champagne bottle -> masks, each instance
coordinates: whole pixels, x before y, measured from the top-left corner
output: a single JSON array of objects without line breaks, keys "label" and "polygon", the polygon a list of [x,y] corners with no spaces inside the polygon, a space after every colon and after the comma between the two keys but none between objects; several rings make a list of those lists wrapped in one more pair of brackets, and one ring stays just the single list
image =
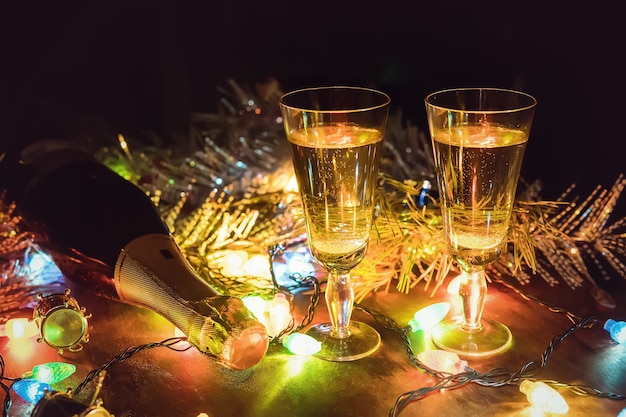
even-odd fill
[{"label": "champagne bottle", "polygon": [[58,266],[69,278],[78,281],[100,295],[151,310],[163,316],[184,332],[192,345],[231,369],[247,369],[259,362],[267,350],[268,338],[265,327],[257,321],[239,298],[220,294],[198,275],[175,242],[153,203],[143,191],[79,149],[55,142],[45,141],[28,146],[21,152],[19,160],[14,165],[7,154],[1,164],[0,177],[13,179],[3,184],[8,197],[13,200],[26,221],[35,221],[43,227],[53,248],[53,255]]}]

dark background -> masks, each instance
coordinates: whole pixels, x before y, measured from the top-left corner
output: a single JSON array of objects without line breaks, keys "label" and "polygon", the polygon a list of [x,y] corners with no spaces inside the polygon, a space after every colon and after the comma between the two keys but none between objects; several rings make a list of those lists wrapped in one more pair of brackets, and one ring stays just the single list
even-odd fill
[{"label": "dark background", "polygon": [[329,84],[367,85],[387,91],[408,120],[426,129],[423,97],[436,90],[450,87],[487,86],[519,89],[534,95],[539,101],[522,174],[527,181],[543,180],[545,198],[554,198],[575,181],[583,191],[598,184],[609,188],[623,171],[626,152],[624,129],[626,84],[622,59],[626,39],[619,10],[603,2],[521,1],[450,1],[428,2],[387,0],[378,2],[334,1],[301,2],[285,1],[112,1],[101,2],[24,2],[3,7],[0,29],[0,63],[1,142],[4,147],[18,147],[37,138],[95,136],[142,129],[153,130],[169,144],[185,139],[190,112],[215,111],[220,95],[216,88],[229,78],[250,86],[274,76],[284,91],[312,85]]}]

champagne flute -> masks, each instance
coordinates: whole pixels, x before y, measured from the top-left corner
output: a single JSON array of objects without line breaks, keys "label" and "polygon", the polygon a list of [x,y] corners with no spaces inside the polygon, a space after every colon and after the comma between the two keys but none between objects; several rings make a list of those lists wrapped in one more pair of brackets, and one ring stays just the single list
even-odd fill
[{"label": "champagne flute", "polygon": [[321,342],[322,348],[317,357],[332,361],[350,361],[362,358],[376,351],[380,344],[380,334],[366,323],[350,321],[355,297],[349,272],[359,264],[366,254],[375,210],[374,196],[377,182],[379,161],[390,101],[389,96],[376,90],[357,87],[333,86],[302,89],[285,94],[280,101],[283,122],[291,150],[292,160],[300,193],[309,246],[312,255],[328,272],[325,295],[330,321],[313,326],[306,333]]},{"label": "champagne flute", "polygon": [[536,105],[535,98],[522,92],[493,88],[467,88],[439,91],[426,96],[425,103],[434,154],[446,242],[449,253],[462,270],[459,294],[464,316],[443,321],[433,330],[433,341],[438,347],[461,355],[478,357],[492,355],[506,350],[512,344],[512,335],[507,326],[495,320],[482,318],[487,292],[485,267],[496,260],[506,248],[517,183]]}]

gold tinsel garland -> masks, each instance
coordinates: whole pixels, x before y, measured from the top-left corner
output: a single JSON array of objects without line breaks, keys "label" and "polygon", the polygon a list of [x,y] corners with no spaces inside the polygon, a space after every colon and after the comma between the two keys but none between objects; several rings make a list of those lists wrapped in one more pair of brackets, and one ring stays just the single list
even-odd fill
[{"label": "gold tinsel garland", "polygon": [[[107,147],[101,159],[111,167],[128,166],[133,153],[140,153],[147,164],[142,167],[134,163],[135,178],[146,178],[145,171],[151,171],[153,180],[139,184],[153,197],[181,247],[198,270],[214,285],[234,295],[271,292],[273,283],[269,277],[241,276],[227,277],[213,264],[222,250],[245,250],[251,253],[266,253],[277,244],[287,248],[305,243],[305,235],[289,157],[278,108],[280,93],[276,85],[257,86],[257,95],[229,80],[231,91],[225,90],[222,113],[194,115],[192,126],[196,144],[193,153],[179,161],[137,145],[131,154]],[[354,271],[356,300],[361,300],[370,293],[394,285],[403,293],[420,284],[426,291],[435,291],[455,267],[446,254],[442,233],[440,211],[435,197],[433,160],[427,135],[422,130],[403,121],[401,112],[390,115],[382,161],[378,212],[367,257]],[[573,289],[586,280],[596,284],[586,264],[590,261],[608,277],[604,262],[622,277],[626,278],[626,269],[622,260],[626,255],[623,227],[626,222],[623,218],[610,225],[609,221],[626,181],[621,176],[610,190],[599,187],[581,202],[571,196],[573,186],[556,201],[540,201],[540,186],[532,184],[523,188],[517,200],[510,235],[510,248],[489,271],[497,277],[512,276],[524,285],[533,277],[543,277],[551,286],[563,281]],[[153,160],[160,160],[158,171],[148,165]],[[164,201],[163,195],[170,195],[170,201]]]},{"label": "gold tinsel garland", "polygon": [[[229,79],[229,89],[219,88],[224,94],[220,113],[193,115],[191,142],[187,154],[178,155],[172,150],[137,142],[121,134],[99,149],[97,155],[102,162],[143,189],[150,196],[184,252],[200,274],[221,291],[234,295],[269,294],[275,289],[272,277],[266,274],[224,274],[224,256],[233,251],[269,256],[277,246],[289,252],[307,245],[291,163],[279,113],[278,100],[281,94],[275,81],[257,87],[253,92]],[[356,300],[360,301],[371,292],[386,289],[393,285],[403,292],[419,285],[433,293],[455,267],[447,256],[442,234],[440,210],[437,203],[430,143],[425,132],[403,121],[401,112],[390,115],[381,166],[378,211],[367,256],[354,272]],[[596,188],[584,201],[572,196],[573,186],[556,201],[540,201],[540,187],[534,183],[522,189],[516,203],[510,234],[510,249],[489,270],[494,277],[515,277],[522,285],[539,276],[553,286],[562,281],[574,289],[586,280],[596,283],[589,264],[606,280],[613,272],[626,279],[626,247],[625,218],[609,223],[626,182],[621,175],[610,189]]]}]

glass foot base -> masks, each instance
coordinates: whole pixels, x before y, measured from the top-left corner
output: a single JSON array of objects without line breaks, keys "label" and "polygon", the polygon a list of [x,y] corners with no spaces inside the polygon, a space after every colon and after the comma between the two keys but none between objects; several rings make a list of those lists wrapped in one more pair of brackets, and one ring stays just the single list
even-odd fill
[{"label": "glass foot base", "polygon": [[456,319],[454,318],[440,323],[432,329],[432,339],[436,346],[443,350],[453,352],[460,356],[471,357],[484,357],[500,353],[506,351],[512,344],[512,335],[508,327],[501,323],[493,320],[485,319],[481,319],[482,329],[471,331],[464,330],[459,326],[462,322],[461,318]]},{"label": "glass foot base", "polygon": [[313,356],[324,360],[333,361],[352,361],[366,357],[375,352],[381,344],[381,339],[379,333],[372,327],[364,323],[352,321],[350,324],[350,336],[343,338],[335,338],[330,335],[332,327],[330,323],[321,323],[314,326],[305,333],[322,343],[321,350]]}]

